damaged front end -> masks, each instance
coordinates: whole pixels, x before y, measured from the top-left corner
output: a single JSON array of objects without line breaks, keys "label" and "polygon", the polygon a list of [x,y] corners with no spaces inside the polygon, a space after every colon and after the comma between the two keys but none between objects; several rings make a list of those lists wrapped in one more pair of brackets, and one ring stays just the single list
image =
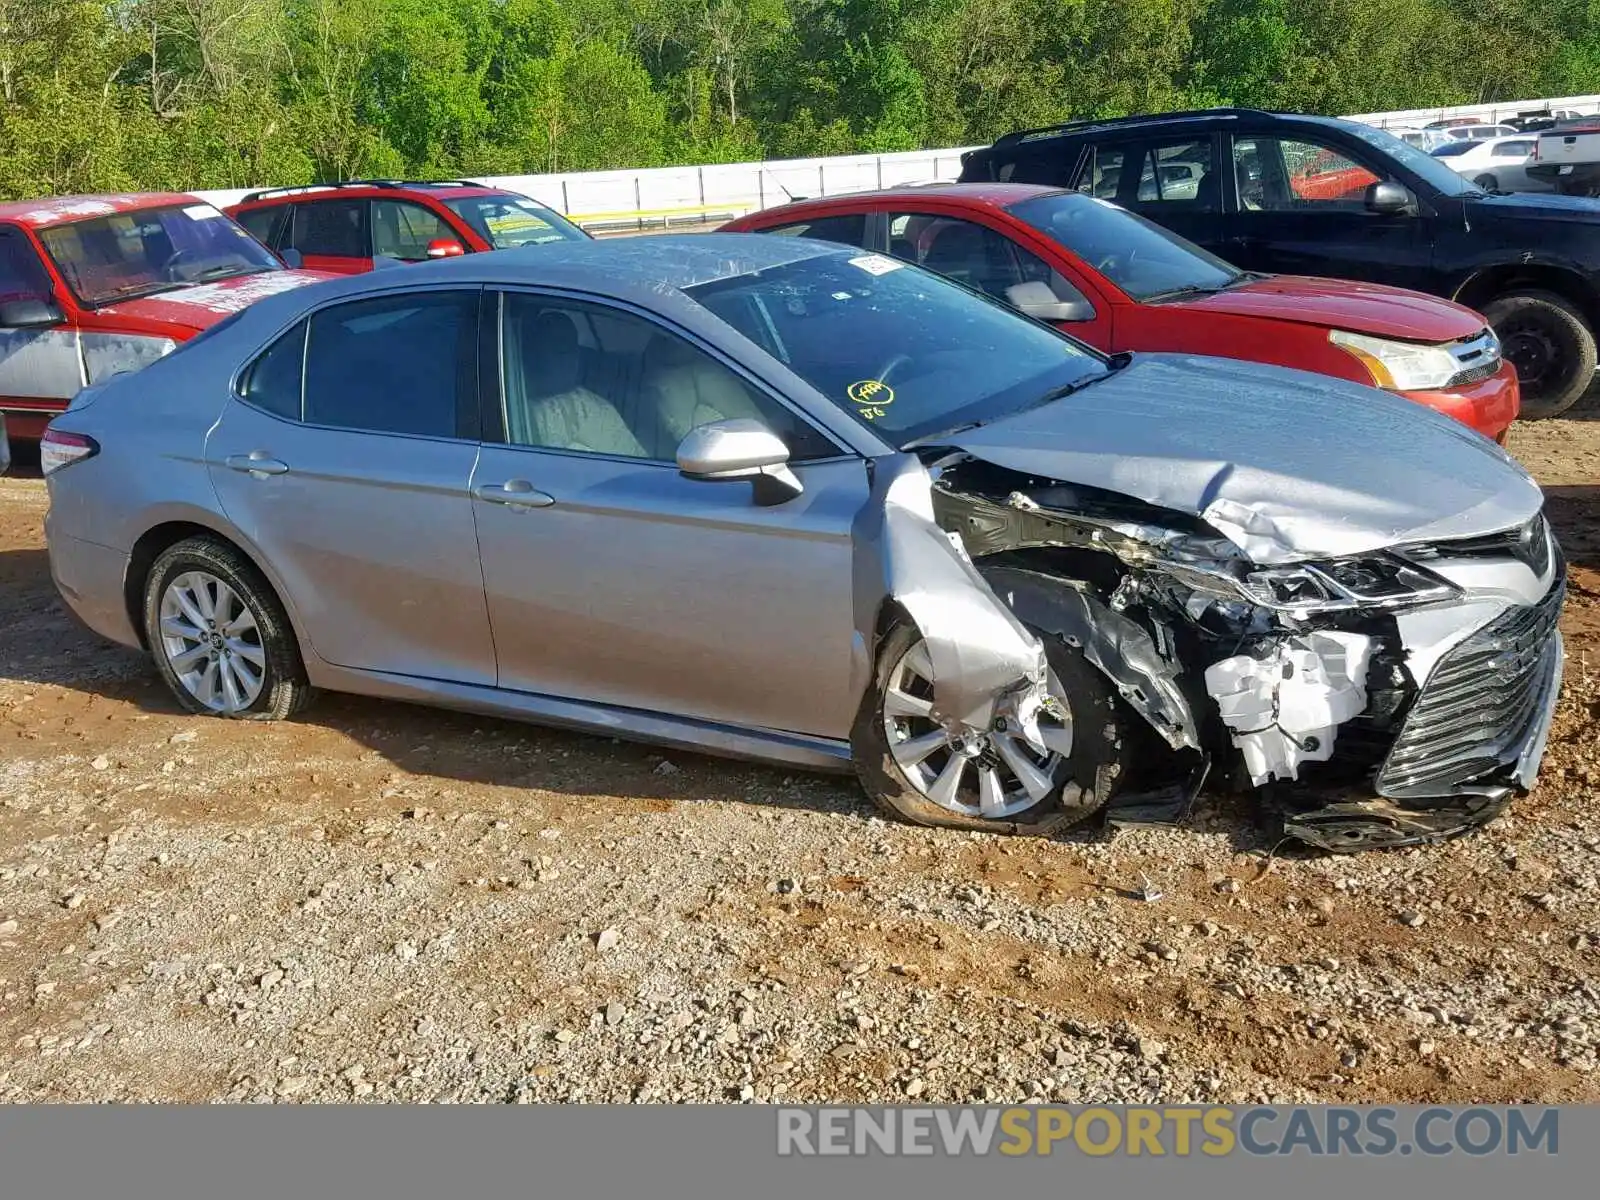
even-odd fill
[{"label": "damaged front end", "polygon": [[[1561,676],[1562,648],[1556,625],[1564,594],[1564,567],[1543,515],[1492,536],[1396,546],[1352,556],[1256,561],[1252,539],[1224,532],[1225,525],[1101,489],[1036,477],[953,451],[929,465],[934,521],[959,537],[974,570],[1025,626],[1060,637],[1110,679],[1122,700],[1170,750],[1133,803],[1163,795],[1178,816],[1209,773],[1259,790],[1287,834],[1330,851],[1440,840],[1484,823],[1532,783],[1547,735]],[[1024,658],[1013,648],[1004,657],[1013,673]],[[975,694],[952,698],[971,709]]]}]

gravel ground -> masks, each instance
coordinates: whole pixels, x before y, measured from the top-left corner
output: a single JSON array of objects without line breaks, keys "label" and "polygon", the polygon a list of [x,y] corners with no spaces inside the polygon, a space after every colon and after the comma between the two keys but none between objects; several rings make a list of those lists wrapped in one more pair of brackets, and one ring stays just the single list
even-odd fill
[{"label": "gravel ground", "polygon": [[1572,562],[1567,687],[1539,789],[1486,831],[1442,847],[1335,858],[1269,848],[1240,803],[1208,801],[1189,827],[1112,833],[1096,826],[1055,840],[991,838],[884,824],[851,784],[374,701],[327,696],[297,724],[253,727],[180,715],[142,659],[83,634],[57,608],[43,548],[44,487],[36,478],[0,482],[0,1100],[307,1101],[1061,1100],[1600,1101],[1600,886],[1600,419],[1519,426],[1511,446],[1540,477]]}]

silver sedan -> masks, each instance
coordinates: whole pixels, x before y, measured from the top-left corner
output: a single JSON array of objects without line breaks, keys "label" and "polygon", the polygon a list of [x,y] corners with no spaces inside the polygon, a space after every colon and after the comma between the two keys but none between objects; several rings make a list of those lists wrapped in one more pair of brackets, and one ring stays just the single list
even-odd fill
[{"label": "silver sedan", "polygon": [[68,606],[106,638],[146,649],[181,706],[222,717],[281,720],[300,711],[319,688],[410,700],[806,767],[854,769],[879,805],[914,822],[1041,832],[1084,817],[1115,799],[1190,798],[1206,777],[1272,789],[1291,833],[1336,848],[1444,837],[1490,817],[1533,781],[1559,683],[1563,567],[1534,482],[1494,444],[1416,404],[1324,377],[1201,356],[1108,356],[899,260],[799,238],[705,235],[542,246],[339,280],[264,300],[149,367],[83,391],[43,439],[51,569]]}]

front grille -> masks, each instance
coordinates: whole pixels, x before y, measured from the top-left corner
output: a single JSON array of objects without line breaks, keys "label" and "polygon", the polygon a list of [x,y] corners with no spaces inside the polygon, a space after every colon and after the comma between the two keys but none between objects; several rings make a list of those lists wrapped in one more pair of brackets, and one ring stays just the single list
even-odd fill
[{"label": "front grille", "polygon": [[1545,691],[1559,653],[1555,633],[1565,593],[1564,571],[1558,570],[1555,585],[1538,604],[1513,608],[1457,645],[1441,659],[1414,702],[1376,780],[1379,792],[1391,798],[1437,796],[1513,762],[1539,722]]},{"label": "front grille", "polygon": [[1478,336],[1452,344],[1448,348],[1458,364],[1458,370],[1446,386],[1451,388],[1465,386],[1492,377],[1501,367],[1501,349],[1497,336],[1487,326]]}]

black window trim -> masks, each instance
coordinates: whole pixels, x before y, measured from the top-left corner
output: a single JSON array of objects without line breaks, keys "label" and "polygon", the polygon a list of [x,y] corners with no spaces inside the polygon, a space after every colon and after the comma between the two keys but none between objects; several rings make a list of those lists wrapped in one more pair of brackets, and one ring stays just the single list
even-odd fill
[{"label": "black window trim", "polygon": [[505,298],[508,294],[530,295],[582,304],[632,316],[679,337],[733,373],[755,391],[795,417],[839,452],[833,455],[790,460],[796,468],[848,460],[859,460],[864,456],[840,443],[841,439],[740,364],[731,359],[700,336],[656,312],[619,299],[565,288],[533,285],[489,284],[484,289],[496,295],[481,311],[487,313],[493,304],[492,336],[485,336],[480,324],[480,424],[482,444],[531,453],[560,455],[589,460],[602,460],[678,471],[677,462],[550,447],[527,446],[507,441],[504,429],[505,384],[503,365]]},{"label": "black window trim", "polygon": [[[433,442],[482,444],[484,440],[482,397],[484,386],[482,347],[489,288],[479,282],[418,287],[398,286],[352,296],[339,296],[300,313],[296,319],[272,335],[235,371],[230,383],[230,397],[259,414],[298,428]],[[452,436],[420,434],[310,422],[305,419],[305,395],[307,352],[310,325],[314,317],[338,308],[377,300],[470,291],[479,293],[473,319],[477,324],[475,340],[480,352],[473,364],[472,379],[457,400],[457,434]],[[298,420],[285,417],[251,401],[244,393],[244,384],[257,364],[298,330],[301,340],[300,402]]]}]

